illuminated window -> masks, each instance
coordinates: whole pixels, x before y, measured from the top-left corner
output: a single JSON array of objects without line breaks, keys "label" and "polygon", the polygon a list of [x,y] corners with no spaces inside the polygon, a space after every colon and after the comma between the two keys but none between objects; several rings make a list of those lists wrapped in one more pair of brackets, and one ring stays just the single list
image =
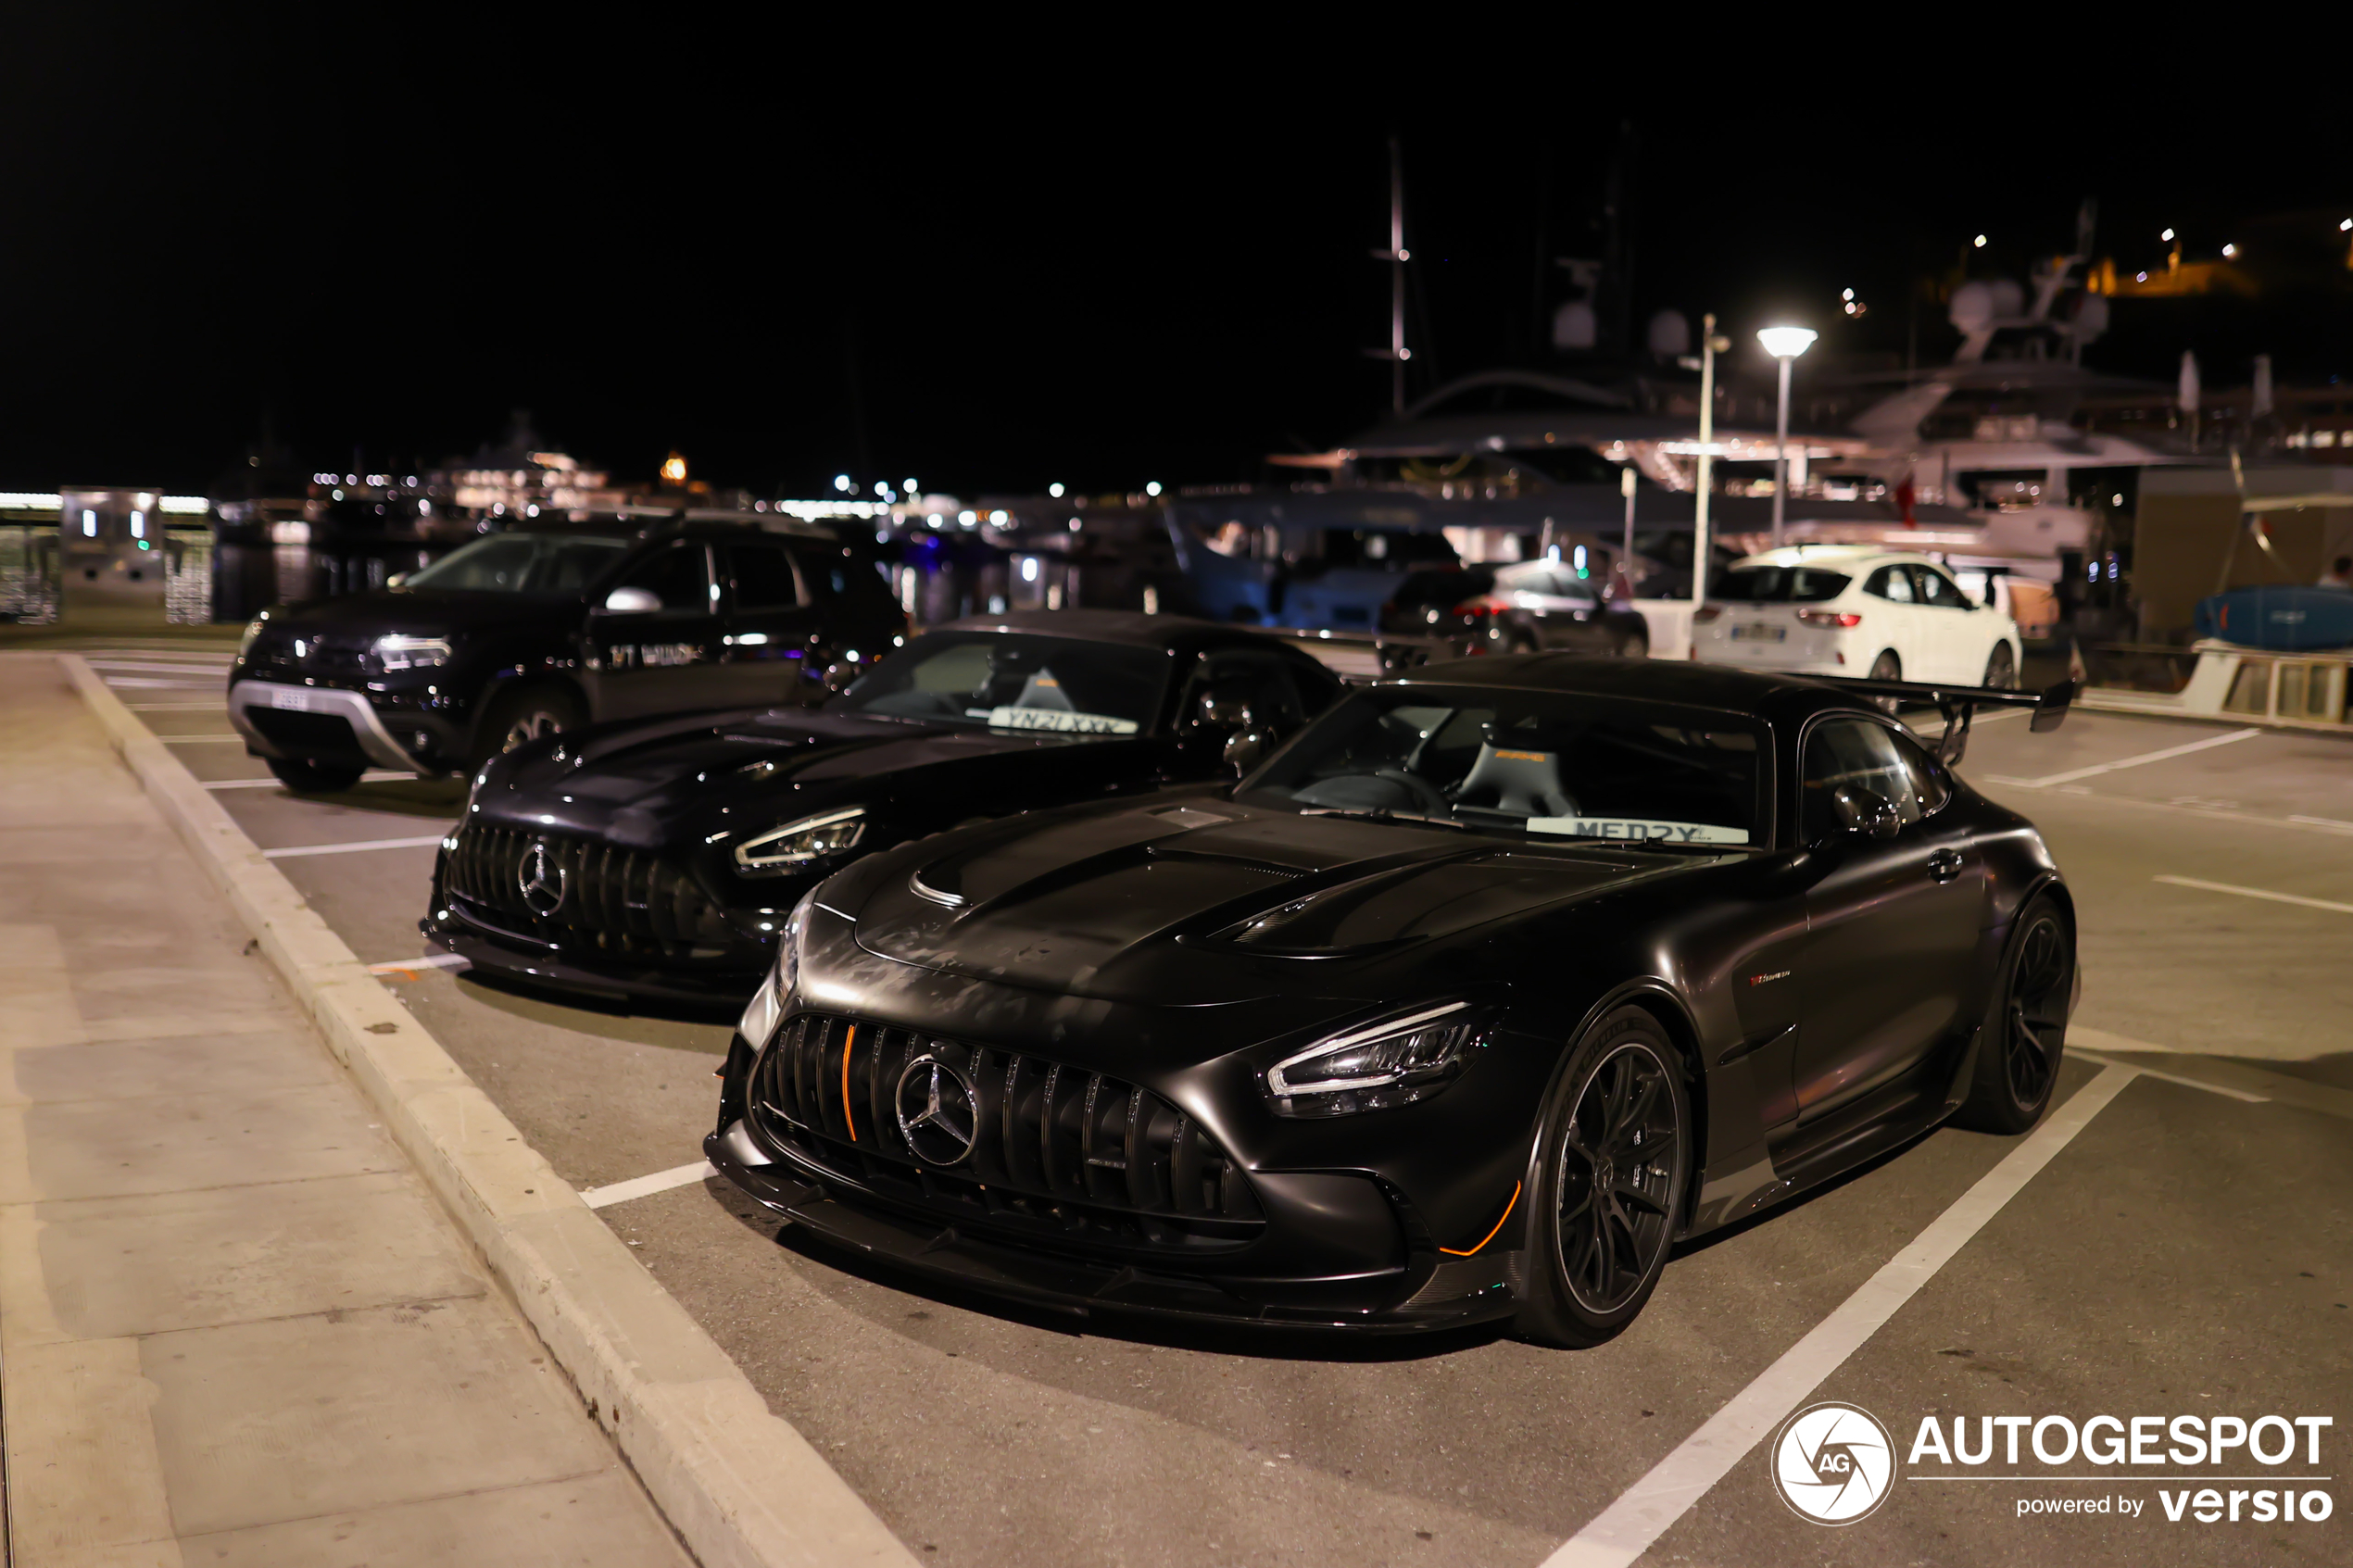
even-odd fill
[{"label": "illuminated window", "polygon": [[97,533],[97,522],[95,511],[85,509],[82,515],[82,533],[87,537],[94,537]]}]

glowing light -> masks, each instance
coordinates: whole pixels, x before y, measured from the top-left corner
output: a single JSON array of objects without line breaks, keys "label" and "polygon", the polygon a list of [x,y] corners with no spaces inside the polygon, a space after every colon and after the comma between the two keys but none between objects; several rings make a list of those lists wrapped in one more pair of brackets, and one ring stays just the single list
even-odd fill
[{"label": "glowing light", "polygon": [[997,509],[989,512],[988,521],[993,526],[1001,528],[1009,525],[1012,520],[1006,510]]},{"label": "glowing light", "polygon": [[1842,293],[1842,298],[1846,301],[1853,301],[1856,296],[1854,288],[1846,288]]},{"label": "glowing light", "polygon": [[2163,242],[2171,243],[2175,237],[2175,231],[2170,227],[2163,230],[2160,237]]},{"label": "glowing light", "polygon": [[2339,232],[2353,232],[2353,218],[2349,218],[2341,221],[2338,227]]},{"label": "glowing light", "polygon": [[1763,328],[1757,334],[1758,339],[1768,354],[1777,358],[1793,359],[1806,351],[1818,335],[1813,330],[1791,326]]},{"label": "glowing light", "polygon": [[916,480],[911,477],[904,480],[902,483],[902,492],[911,498],[920,493]]},{"label": "glowing light", "polygon": [[203,515],[209,511],[210,508],[208,498],[201,496],[185,496],[165,495],[159,499],[158,509],[167,514],[182,515]]},{"label": "glowing light", "polygon": [[1572,565],[1581,573],[1586,570],[1588,562],[1587,546],[1581,544],[1575,546],[1572,558]]},{"label": "glowing light", "polygon": [[2226,243],[2221,248],[2221,255],[2226,258],[2234,258],[2238,254],[2238,247],[2233,244]]},{"label": "glowing light", "polygon": [[978,520],[977,514],[974,510],[966,509],[959,512],[957,521],[961,527],[969,528],[976,526]]},{"label": "glowing light", "polygon": [[1076,517],[1072,517],[1067,523],[1070,532],[1080,532],[1082,528],[1082,521]]},{"label": "glowing light", "polygon": [[1163,487],[1159,482],[1155,481],[1147,483],[1144,493],[1149,496],[1158,497],[1162,493]]},{"label": "glowing light", "polygon": [[24,493],[0,493],[0,508],[58,511],[62,511],[62,495],[56,494]]},{"label": "glowing light", "polygon": [[133,539],[144,539],[145,520],[144,512],[133,510],[129,514],[130,531]]},{"label": "glowing light", "polygon": [[661,481],[671,484],[685,484],[687,477],[687,465],[682,455],[673,452],[662,464],[660,470]]},{"label": "glowing light", "polygon": [[1025,582],[1037,582],[1038,575],[1039,567],[1038,558],[1034,557],[1024,557],[1021,562],[1021,575]]},{"label": "glowing light", "polygon": [[1982,233],[1979,233],[1974,238],[1973,245],[1975,248],[1984,248],[1988,243],[1988,236]]},{"label": "glowing light", "polygon": [[850,478],[847,473],[837,474],[834,480],[834,487],[838,492],[846,494],[849,493],[853,487]]},{"label": "glowing light", "polygon": [[1065,486],[1059,482],[1049,484],[1048,493],[1051,497],[1061,498],[1065,495]]},{"label": "glowing light", "polygon": [[97,533],[97,522],[95,510],[85,509],[82,515],[82,532],[85,537],[94,537]]}]

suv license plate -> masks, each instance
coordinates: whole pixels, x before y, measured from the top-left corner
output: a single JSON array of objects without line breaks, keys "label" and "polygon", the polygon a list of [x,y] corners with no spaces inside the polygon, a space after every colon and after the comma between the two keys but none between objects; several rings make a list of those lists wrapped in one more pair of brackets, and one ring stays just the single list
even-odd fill
[{"label": "suv license plate", "polygon": [[309,703],[307,694],[300,691],[279,690],[271,693],[271,705],[273,709],[301,711],[308,711]]},{"label": "suv license plate", "polygon": [[1766,642],[1785,642],[1787,635],[1786,627],[1761,624],[1735,625],[1731,630],[1731,639],[1737,641]]}]

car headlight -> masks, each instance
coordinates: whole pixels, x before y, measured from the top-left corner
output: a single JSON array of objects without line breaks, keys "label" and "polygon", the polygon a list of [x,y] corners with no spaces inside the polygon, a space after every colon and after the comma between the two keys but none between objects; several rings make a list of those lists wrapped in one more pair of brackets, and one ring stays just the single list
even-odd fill
[{"label": "car headlight", "polygon": [[373,646],[373,654],[381,668],[387,671],[436,666],[446,663],[450,656],[450,645],[447,639],[394,634],[380,637]]},{"label": "car headlight", "polygon": [[741,873],[754,876],[785,874],[859,844],[865,825],[863,807],[849,807],[801,819],[745,840],[734,849],[735,861]]},{"label": "car headlight", "polygon": [[237,648],[236,658],[242,659],[247,655],[254,645],[267,628],[268,618],[266,613],[250,621],[244,632]]},{"label": "car headlight", "polygon": [[1265,1073],[1265,1085],[1278,1114],[1303,1119],[1338,1116],[1413,1103],[1438,1092],[1460,1073],[1483,1030],[1466,1002],[1454,1002],[1328,1038],[1278,1062]]},{"label": "car headlight", "polygon": [[812,888],[793,909],[781,932],[776,960],[739,1020],[738,1032],[755,1050],[765,1045],[783,1017],[798,984],[799,941],[815,903],[816,890]]}]

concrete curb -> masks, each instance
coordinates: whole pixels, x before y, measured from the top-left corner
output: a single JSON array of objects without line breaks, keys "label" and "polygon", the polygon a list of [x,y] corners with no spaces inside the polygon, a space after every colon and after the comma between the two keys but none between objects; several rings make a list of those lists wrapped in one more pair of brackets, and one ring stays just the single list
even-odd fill
[{"label": "concrete curb", "polygon": [[59,653],[57,660],[157,808],[245,923],[426,1180],[504,1282],[535,1330],[639,1474],[654,1500],[705,1568],[811,1568],[854,1563],[912,1568],[916,1560],[794,1427],[774,1415],[742,1373],[357,957],[196,781],[76,654]]}]

